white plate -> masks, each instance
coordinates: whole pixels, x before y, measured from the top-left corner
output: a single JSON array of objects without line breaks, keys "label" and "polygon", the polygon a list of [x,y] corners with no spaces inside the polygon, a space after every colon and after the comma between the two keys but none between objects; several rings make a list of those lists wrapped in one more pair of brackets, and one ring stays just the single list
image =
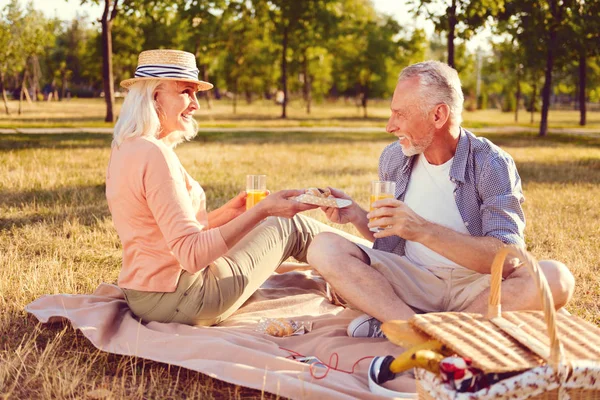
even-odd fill
[{"label": "white plate", "polygon": [[308,194],[303,194],[294,198],[296,201],[307,204],[317,205],[322,207],[326,207],[343,208],[348,206],[352,204],[351,200],[335,198],[334,197],[324,198],[319,197]]}]

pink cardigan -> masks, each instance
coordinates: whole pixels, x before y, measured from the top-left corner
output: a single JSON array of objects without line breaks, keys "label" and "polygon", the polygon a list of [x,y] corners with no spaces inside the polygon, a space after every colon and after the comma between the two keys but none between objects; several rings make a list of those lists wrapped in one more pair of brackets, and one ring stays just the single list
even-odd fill
[{"label": "pink cardigan", "polygon": [[228,248],[218,228],[208,229],[205,193],[198,183],[189,176],[172,149],[157,139],[139,137],[125,140],[120,146],[113,146],[106,176],[106,194],[114,225],[123,245],[123,262],[118,281],[119,287],[152,292],[175,292],[182,269],[192,273],[196,273],[227,252]]}]

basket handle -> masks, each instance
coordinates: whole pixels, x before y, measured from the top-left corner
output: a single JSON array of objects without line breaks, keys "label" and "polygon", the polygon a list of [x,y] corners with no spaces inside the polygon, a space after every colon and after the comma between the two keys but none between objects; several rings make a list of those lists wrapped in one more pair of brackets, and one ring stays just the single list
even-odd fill
[{"label": "basket handle", "polygon": [[549,361],[556,372],[563,357],[562,347],[557,335],[556,320],[556,313],[553,298],[547,281],[537,261],[530,253],[516,246],[505,246],[499,250],[494,259],[491,270],[491,286],[488,309],[487,319],[501,318],[501,285],[504,262],[508,255],[512,255],[520,259],[533,277],[538,291],[539,291],[544,315],[548,330],[548,334],[550,341],[550,348]]}]

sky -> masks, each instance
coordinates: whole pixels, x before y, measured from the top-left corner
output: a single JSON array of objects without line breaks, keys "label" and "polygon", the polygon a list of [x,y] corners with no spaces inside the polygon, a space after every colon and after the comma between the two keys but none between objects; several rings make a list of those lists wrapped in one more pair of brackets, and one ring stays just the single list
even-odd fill
[{"label": "sky", "polygon": [[[50,17],[57,16],[61,19],[65,20],[69,20],[76,16],[77,13],[86,14],[93,20],[99,19],[102,15],[103,7],[99,5],[89,4],[81,5],[81,0],[33,0],[34,7],[43,12]],[[417,27],[423,28],[428,36],[432,35],[434,29],[433,24],[422,17],[415,20],[409,10],[410,10],[405,1],[399,0],[373,0],[376,10],[393,16],[401,25],[406,26],[411,30]],[[487,41],[490,35],[489,31],[484,31],[473,38],[466,46],[473,52],[478,46],[485,48],[489,48]],[[0,8],[9,2],[7,0],[0,0]],[[21,1],[24,4],[26,0]]]}]

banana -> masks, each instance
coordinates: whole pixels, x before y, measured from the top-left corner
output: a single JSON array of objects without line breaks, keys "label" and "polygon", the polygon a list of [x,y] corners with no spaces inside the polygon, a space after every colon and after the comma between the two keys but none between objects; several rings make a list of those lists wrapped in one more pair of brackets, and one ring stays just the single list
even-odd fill
[{"label": "banana", "polygon": [[427,370],[436,374],[439,373],[440,367],[440,363],[445,356],[439,353],[435,352],[431,350],[420,350],[415,353],[415,367],[422,368]]},{"label": "banana", "polygon": [[425,343],[432,339],[429,336],[416,330],[406,321],[396,320],[398,321],[389,321],[384,323],[381,327],[388,340],[397,345],[404,348]]},{"label": "banana", "polygon": [[394,359],[390,366],[390,372],[397,373],[403,372],[415,367],[423,368],[433,372],[439,372],[439,362],[447,355],[451,355],[452,351],[442,343],[436,340],[430,340],[426,342],[412,347]]}]

